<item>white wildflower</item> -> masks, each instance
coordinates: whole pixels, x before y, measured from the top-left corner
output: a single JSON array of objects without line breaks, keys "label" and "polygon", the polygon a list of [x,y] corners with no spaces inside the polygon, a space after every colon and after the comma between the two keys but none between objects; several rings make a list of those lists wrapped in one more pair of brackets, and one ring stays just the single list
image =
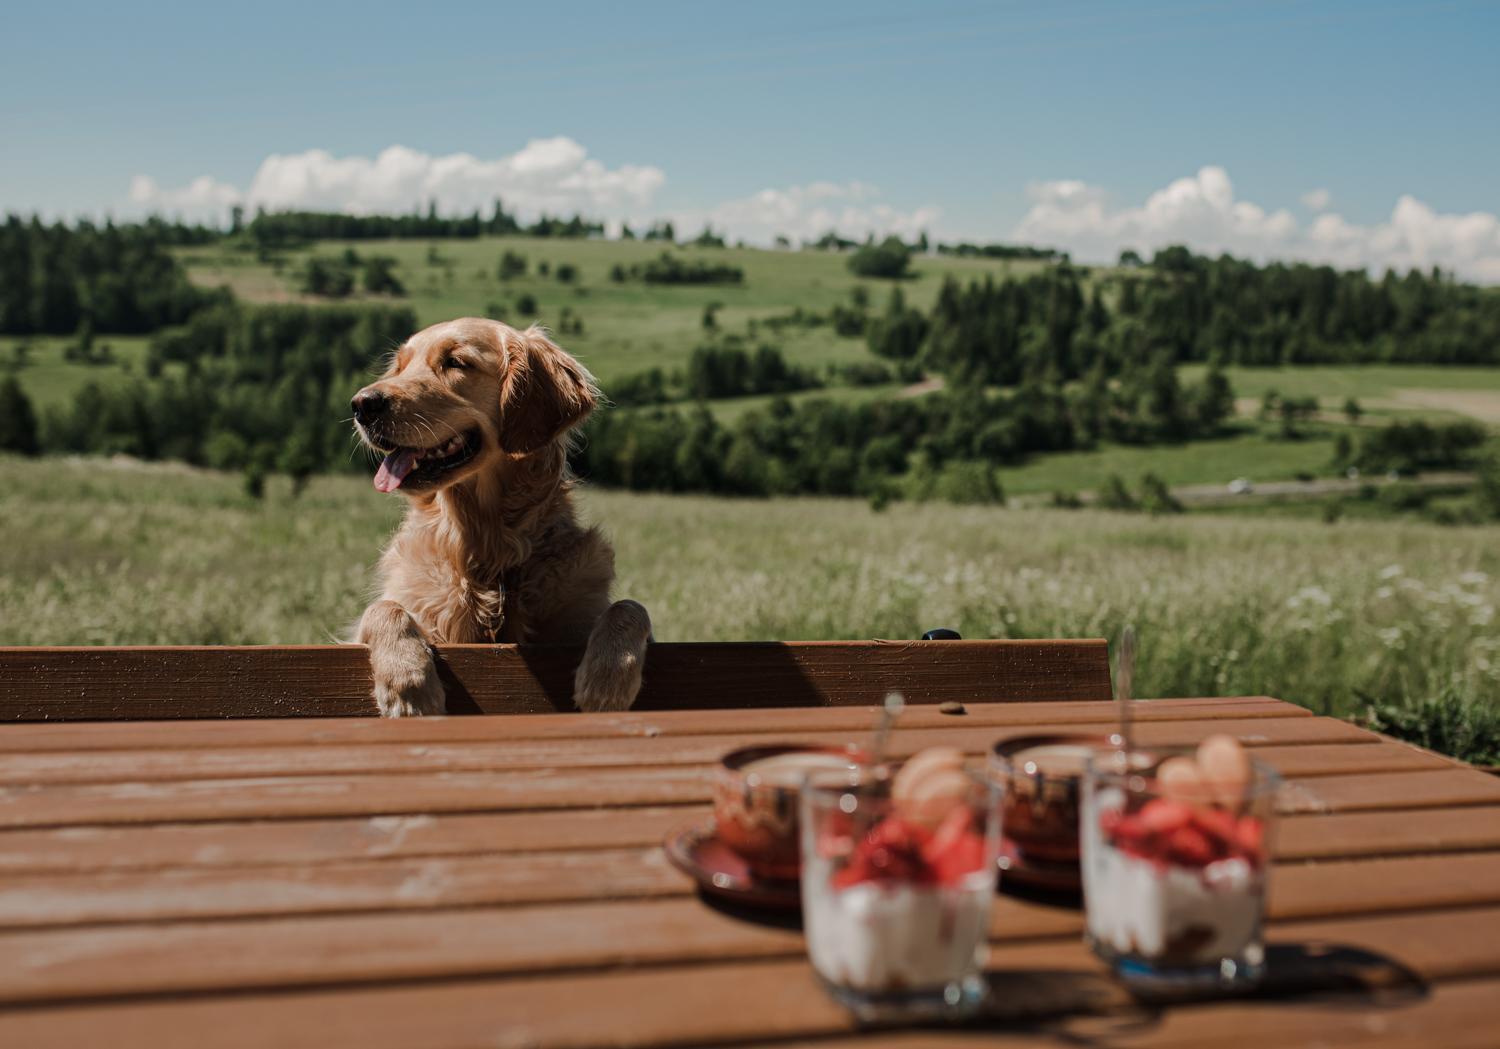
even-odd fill
[{"label": "white wildflower", "polygon": [[1401,565],[1397,564],[1392,564],[1381,569],[1379,576],[1383,579],[1391,579],[1403,574],[1403,569]]}]

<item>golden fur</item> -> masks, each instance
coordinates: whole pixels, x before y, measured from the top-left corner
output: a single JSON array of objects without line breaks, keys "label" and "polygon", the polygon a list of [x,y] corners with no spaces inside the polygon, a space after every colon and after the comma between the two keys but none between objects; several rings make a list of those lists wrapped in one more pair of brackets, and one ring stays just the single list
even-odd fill
[{"label": "golden fur", "polygon": [[594,409],[599,396],[587,371],[536,327],[521,332],[492,320],[465,318],[428,327],[401,346],[383,377],[356,395],[357,416],[360,399],[373,397],[380,414],[367,411],[356,424],[363,439],[378,450],[406,448],[430,452],[466,435],[471,458],[432,478],[415,467],[397,489],[409,499],[405,519],[379,560],[380,596],[365,610],[356,637],[370,649],[376,703],[387,717],[442,712],[445,704],[429,645],[496,641],[588,644],[575,679],[575,701],[581,709],[625,709],[635,700],[651,624],[644,608],[631,600],[612,603],[613,549],[597,529],[580,526],[572,504],[566,459],[568,433]]}]

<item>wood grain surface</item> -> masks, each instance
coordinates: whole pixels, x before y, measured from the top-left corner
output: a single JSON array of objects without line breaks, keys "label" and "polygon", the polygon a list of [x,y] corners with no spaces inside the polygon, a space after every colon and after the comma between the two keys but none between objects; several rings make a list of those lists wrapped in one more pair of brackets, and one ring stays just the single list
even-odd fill
[{"label": "wood grain surface", "polygon": [[[673,710],[729,706],[757,708],[872,704],[897,689],[912,703],[1107,700],[1112,696],[1106,641],[1067,640],[654,643],[648,650],[638,710]],[[360,645],[316,646],[0,647],[0,721],[216,718],[374,715],[367,651]],[[567,646],[452,645],[436,649],[450,714],[572,712],[572,676],[583,650]]]},{"label": "wood grain surface", "polygon": [[[1500,978],[1500,781],[1443,757],[1268,699],[1138,701],[1141,735],[1153,744],[1190,743],[1213,732],[1230,731],[1286,777],[1270,885],[1268,986],[1256,999],[1148,1009],[1130,998],[1083,946],[1077,908],[1002,892],[990,919],[992,1011],[977,1028],[860,1032],[811,977],[799,928],[708,905],[665,859],[658,842],[675,825],[705,818],[712,763],[727,748],[774,739],[864,739],[872,709],[715,710],[389,722],[358,719],[0,725],[0,1046],[359,1047],[800,1045],[1205,1046],[1494,1046]],[[980,756],[1000,737],[1049,730],[1102,732],[1111,708],[1100,702],[970,703],[961,717],[912,709],[892,737],[896,754],[943,743]]]}]

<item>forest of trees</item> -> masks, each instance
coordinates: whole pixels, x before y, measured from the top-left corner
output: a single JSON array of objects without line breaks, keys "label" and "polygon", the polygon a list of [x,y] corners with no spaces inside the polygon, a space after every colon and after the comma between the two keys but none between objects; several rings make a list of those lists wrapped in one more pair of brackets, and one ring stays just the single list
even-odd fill
[{"label": "forest of trees", "polygon": [[157,378],[85,387],[68,409],[46,413],[41,421],[42,445],[47,450],[130,455],[148,459],[174,459],[226,469],[257,467],[303,477],[312,473],[350,467],[351,442],[348,405],[351,392],[367,381],[373,361],[402,342],[416,328],[416,316],[407,308],[376,306],[249,306],[222,304],[197,313],[186,325],[159,332],[150,345],[147,372]]},{"label": "forest of trees", "polygon": [[[1219,432],[1233,411],[1233,393],[1217,365],[1376,361],[1500,364],[1500,294],[1434,273],[1370,275],[1305,265],[1258,265],[1170,248],[1145,263],[1094,276],[1065,262],[1018,277],[942,284],[930,310],[914,308],[898,282],[873,310],[864,285],[826,316],[801,311],[752,321],[747,337],[720,331],[713,306],[704,311],[705,342],[678,374],[655,369],[623,380],[611,391],[622,410],[600,412],[592,422],[577,467],[596,482],[635,488],[769,494],[802,492],[995,500],[994,469],[1034,453],[1090,447],[1102,441],[1143,444],[1192,440]],[[0,229],[0,335],[71,334],[92,360],[95,333],[153,333],[142,372],[84,388],[70,406],[37,414],[13,377],[0,390],[6,449],[117,453],[305,477],[313,471],[364,468],[351,451],[346,402],[377,360],[418,325],[411,309],[372,303],[262,306],[237,303],[228,291],[196,288],[168,248],[226,235],[199,227],[159,222],[64,226],[11,216]],[[781,399],[726,424],[685,401],[811,389],[825,382],[755,333],[822,324],[866,341],[875,358],[828,374],[851,384],[942,376],[948,389],[921,397],[852,402]],[[1365,468],[1419,469],[1472,457],[1484,437],[1481,428],[1412,426],[1372,435],[1347,459]],[[257,216],[281,224],[275,237],[390,236],[430,220],[451,224],[449,236],[522,227],[498,205],[490,220],[427,217]],[[300,276],[311,293],[337,297],[354,288],[400,295],[392,259],[345,251],[307,259]],[[659,283],[740,283],[744,271],[728,263],[665,253],[613,276]],[[1205,360],[1215,367],[1194,387],[1179,384],[1177,364]],[[503,280],[527,272],[525,257],[506,251],[498,267]],[[866,245],[871,253],[910,259],[910,248],[894,240]],[[1295,431],[1297,401],[1278,406],[1287,430]],[[593,229],[563,222],[555,236]],[[563,327],[577,331],[582,321],[569,313]],[[671,235],[659,225],[647,237]]]},{"label": "forest of trees", "polygon": [[1500,292],[1460,282],[1438,271],[1388,272],[1377,279],[1360,270],[1339,271],[1327,266],[1274,263],[1263,266],[1225,256],[1210,259],[1176,246],[1156,252],[1147,275],[1117,277],[1121,338],[1160,344],[1177,360],[1207,360],[1246,365],[1395,362],[1437,364],[1500,364]]},{"label": "forest of trees", "polygon": [[1056,385],[1026,385],[1012,391],[967,390],[851,404],[821,398],[796,403],[780,397],[766,409],[747,413],[732,425],[720,424],[706,408],[654,408],[598,413],[589,423],[575,460],[580,474],[597,483],[634,489],[760,495],[800,494],[861,495],[876,499],[934,496],[960,502],[993,502],[1003,497],[994,475],[996,466],[1020,461],[1030,454],[1087,447],[1103,439],[1145,443],[1190,439],[1217,433],[1234,405],[1224,377],[1212,372],[1200,385],[1182,388],[1173,368],[1156,368],[1129,375],[1123,383],[1104,389],[1066,390]]},{"label": "forest of trees", "polygon": [[224,298],[224,293],[195,288],[166,248],[172,244],[193,243],[193,228],[159,223],[128,225],[80,223],[73,227],[10,215],[0,230],[0,334],[72,334],[80,329],[121,334],[147,333],[188,319],[194,312]]}]

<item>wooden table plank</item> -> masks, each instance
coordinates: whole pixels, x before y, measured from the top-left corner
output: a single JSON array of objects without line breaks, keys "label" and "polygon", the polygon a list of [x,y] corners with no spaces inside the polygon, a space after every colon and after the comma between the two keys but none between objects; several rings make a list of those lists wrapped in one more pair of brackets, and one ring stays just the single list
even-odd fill
[{"label": "wooden table plank", "polygon": [[[95,826],[0,831],[0,875],[46,873],[310,865],[351,860],[505,854],[542,851],[604,849],[656,845],[671,827],[709,814],[706,805],[661,807],[308,819],[303,820]],[[1305,814],[1281,820],[1276,838],[1276,854],[1286,861],[1459,852],[1500,848],[1500,805],[1416,810],[1396,820],[1387,812]]]},{"label": "wooden table plank", "polygon": [[[315,745],[233,749],[51,752],[9,755],[0,760],[0,784],[29,785],[164,781],[315,775],[489,771],[531,768],[581,768],[618,766],[711,765],[729,750],[771,741],[837,746],[851,742],[849,733],[783,730],[770,733],[639,738],[624,746],[614,740],[537,741],[324,747]],[[1275,736],[1289,743],[1304,743],[1306,767],[1329,771],[1329,763],[1342,761],[1341,771],[1393,771],[1412,768],[1453,768],[1452,760],[1405,744],[1388,743],[1379,751],[1349,749],[1347,743],[1376,743],[1373,736],[1339,721],[1293,719],[1276,723]],[[1024,731],[954,727],[905,730],[889,744],[891,757],[906,757],[929,746],[953,746],[981,758],[997,740],[1028,734]],[[1205,735],[1201,722],[1154,722],[1138,728],[1141,745],[1182,745]],[[1222,721],[1250,745],[1266,746],[1266,728],[1261,721]],[[1313,739],[1333,739],[1329,745],[1310,745]],[[1301,770],[1289,765],[1288,775]]]},{"label": "wooden table plank", "polygon": [[[487,741],[611,739],[681,735],[762,734],[793,727],[803,731],[868,732],[879,716],[877,706],[798,709],[794,710],[728,709],[676,712],[668,716],[643,712],[500,717],[431,717],[413,720],[369,718],[315,718],[243,720],[129,721],[0,724],[0,752],[80,751],[172,747],[196,749],[301,745],[464,743]],[[970,698],[965,715],[949,715],[931,707],[910,707],[902,714],[902,729],[963,726],[979,727],[1113,725],[1118,717],[1115,703],[1082,701],[985,704]],[[1224,698],[1139,700],[1133,703],[1133,718],[1144,721],[1311,717],[1309,710],[1268,697],[1228,697]]]},{"label": "wooden table plank", "polygon": [[[490,812],[702,803],[710,797],[712,769],[704,765],[561,770],[546,768],[501,772],[437,773],[417,776],[357,775],[73,785],[0,789],[0,828],[239,819],[271,819],[363,815],[367,816],[486,811]],[[1463,805],[1500,804],[1500,779],[1468,768],[1456,768],[1371,774],[1303,776],[1286,782],[1282,795],[1284,812],[1328,812]]]},{"label": "wooden table plank", "polygon": [[[348,860],[314,866],[215,867],[77,874],[61,873],[7,877],[0,899],[0,929],[91,923],[109,923],[471,907],[691,895],[691,881],[669,866],[655,843],[631,848],[386,860]],[[1330,859],[1311,866],[1278,860],[1276,905],[1288,916],[1317,913],[1304,902],[1315,898],[1325,914],[1344,913],[1378,899],[1380,908],[1421,907],[1500,900],[1485,893],[1500,890],[1500,867],[1491,866],[1495,852],[1475,852],[1436,856]],[[1356,877],[1370,886],[1351,895],[1342,877]],[[1475,872],[1495,874],[1496,886],[1474,885]],[[1389,896],[1391,884],[1411,898]],[[1325,896],[1315,895],[1323,883],[1329,885]]]},{"label": "wooden table plank", "polygon": [[656,845],[670,829],[709,810],[704,805],[615,809],[583,809],[537,812],[429,814],[303,820],[95,826],[0,831],[0,875],[27,873],[150,870],[179,867],[249,867],[287,865],[306,866],[343,860],[425,857],[612,848]]},{"label": "wooden table plank", "polygon": [[[1379,1049],[1495,1049],[1495,1002],[1500,999],[1500,980],[1474,980],[1383,995],[1288,998],[1269,1006],[1265,1001],[1214,1003],[1163,1011],[1140,1009],[1109,1016],[1061,1018],[1022,1031],[991,1027],[974,1030],[867,1031],[847,1037],[776,1041],[777,1049],[924,1049],[981,1049],[1035,1046],[1107,1046],[1111,1049],[1260,1049],[1336,1049],[1343,1046]],[[772,1043],[741,1043],[748,1047]]]},{"label": "wooden table plank", "polygon": [[[889,688],[901,688],[913,704],[984,698],[990,702],[1111,699],[1107,643],[1103,639],[1041,640],[653,643],[646,654],[638,709],[671,710],[734,705],[760,708],[880,703]],[[301,646],[0,647],[0,720],[227,718],[373,714],[368,651],[361,645],[305,645]],[[573,677],[583,646],[441,645],[435,649],[451,713],[532,714],[572,710]]]},{"label": "wooden table plank", "polygon": [[[516,1044],[556,1047],[644,1044],[693,1045],[738,1040],[808,1037],[853,1031],[852,1019],[820,989],[802,958],[708,965],[668,965],[554,977],[506,978],[309,991],[238,993],[233,996],[98,1004],[0,1012],[0,1044],[34,1047],[90,1045],[105,1031],[116,1049],[275,1045],[282,1049],[319,1049],[346,1044],[368,1049]],[[1346,975],[1350,952],[1387,961],[1364,966],[1372,981],[1397,980],[1401,970],[1428,982],[1500,975],[1500,907],[1367,918],[1289,923],[1277,929],[1272,943],[1297,944],[1296,962],[1285,951],[1272,954],[1271,989],[1316,986],[1318,979]],[[1013,1021],[1065,1014],[1119,1012],[1132,1006],[1127,994],[1108,978],[1080,942],[1069,939],[994,949],[990,967],[997,992],[994,1012]]]}]

